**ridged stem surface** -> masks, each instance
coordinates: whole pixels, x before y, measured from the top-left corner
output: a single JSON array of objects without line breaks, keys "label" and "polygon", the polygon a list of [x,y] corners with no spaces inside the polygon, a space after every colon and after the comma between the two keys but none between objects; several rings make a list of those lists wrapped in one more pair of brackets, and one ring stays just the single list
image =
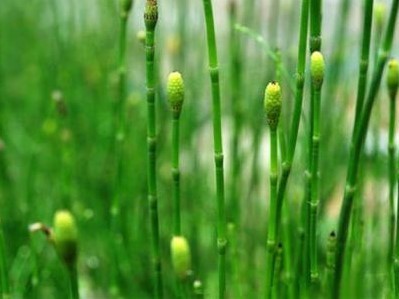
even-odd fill
[{"label": "ridged stem surface", "polygon": [[347,175],[344,196],[339,219],[337,241],[336,270],[334,278],[334,284],[332,290],[332,298],[339,298],[339,294],[342,274],[344,255],[348,232],[353,200],[356,188],[358,173],[359,161],[368,127],[371,113],[375,99],[377,93],[381,83],[383,71],[391,49],[392,45],[396,22],[398,11],[399,0],[393,0],[388,23],[381,49],[380,50],[378,56],[377,64],[373,74],[371,83],[368,90],[358,127],[352,137]]},{"label": "ridged stem surface", "polygon": [[203,0],[207,37],[209,68],[211,82],[212,96],[213,120],[214,155],[215,163],[216,185],[217,200],[218,220],[217,230],[218,265],[219,298],[225,298],[226,286],[225,287],[226,279],[226,249],[227,245],[226,232],[225,196],[224,191],[223,149],[222,142],[221,110],[219,76],[219,67],[218,63],[216,42],[212,4],[211,0]]}]

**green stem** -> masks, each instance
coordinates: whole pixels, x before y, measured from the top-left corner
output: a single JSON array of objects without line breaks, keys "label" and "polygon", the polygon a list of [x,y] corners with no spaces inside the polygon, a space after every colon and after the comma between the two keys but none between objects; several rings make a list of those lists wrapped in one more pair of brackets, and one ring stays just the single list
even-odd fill
[{"label": "green stem", "polygon": [[356,188],[358,173],[359,161],[368,127],[370,117],[376,95],[380,86],[383,71],[392,46],[394,31],[397,17],[399,0],[394,0],[392,4],[388,25],[378,57],[377,65],[374,71],[370,87],[367,94],[361,116],[358,129],[352,136],[350,154],[346,184],[343,202],[341,209],[338,228],[337,243],[336,270],[334,280],[334,285],[332,289],[333,298],[339,298],[339,294],[342,272],[345,248],[349,227],[349,223],[352,207],[353,200]]},{"label": "green stem", "polygon": [[281,213],[287,184],[290,174],[295,153],[299,128],[303,100],[303,96],[305,77],[304,75],[306,62],[306,53],[308,29],[309,11],[309,0],[302,0],[300,27],[300,33],[298,51],[298,61],[296,73],[296,81],[295,104],[293,117],[290,130],[290,134],[288,152],[286,156],[286,160],[283,161],[282,173],[278,188],[277,203],[277,228],[276,236],[279,237],[279,226],[281,222]]},{"label": "green stem", "polygon": [[154,45],[155,33],[155,29],[147,28],[146,33],[146,76],[147,98],[147,116],[148,120],[147,129],[147,138],[148,160],[147,169],[148,183],[148,197],[150,212],[153,260],[153,268],[155,276],[155,298],[162,298],[163,296],[161,262],[160,255],[159,232],[158,206],[156,172],[156,146],[157,142],[156,131],[156,117],[155,94],[155,78],[154,59],[155,49]]},{"label": "green stem", "polygon": [[319,151],[320,129],[320,109],[321,95],[320,88],[314,87],[313,89],[314,93],[313,100],[313,115],[312,146],[311,152],[312,150],[311,173],[311,190],[310,213],[310,257],[311,277],[311,281],[314,285],[318,280],[317,255],[317,242],[316,235],[317,213],[319,202],[319,171],[318,167],[319,163]]},{"label": "green stem", "polygon": [[326,279],[325,284],[326,288],[326,292],[328,295],[331,291],[332,284],[335,270],[335,263],[334,265],[336,250],[336,235],[334,231],[330,234],[327,245],[326,264]]},{"label": "green stem", "polygon": [[10,289],[8,273],[6,259],[5,242],[3,229],[1,221],[0,224],[0,277],[1,281],[0,288],[0,295],[4,298],[8,298],[9,295],[10,297]]},{"label": "green stem", "polygon": [[172,163],[173,190],[174,214],[174,221],[173,225],[174,229],[174,235],[177,236],[181,235],[181,227],[180,204],[180,181],[179,158],[179,117],[174,115],[172,122],[172,142],[173,146]]},{"label": "green stem", "polygon": [[79,299],[79,289],[78,278],[77,269],[76,265],[70,265],[72,266],[68,266],[68,272],[70,280],[70,298],[73,299]]},{"label": "green stem", "polygon": [[219,283],[219,298],[225,298],[225,279],[226,257],[226,249],[227,245],[226,232],[225,198],[224,191],[223,149],[222,142],[221,111],[219,76],[219,70],[217,54],[216,42],[214,24],[213,12],[211,0],[203,0],[207,37],[208,50],[209,68],[212,90],[213,122],[214,150],[216,181],[217,202],[218,216],[218,237],[217,244],[219,256],[218,261],[219,275],[218,279]]},{"label": "green stem", "polygon": [[394,261],[393,256],[394,243],[395,235],[395,210],[394,195],[395,189],[396,177],[395,138],[396,107],[396,100],[394,96],[390,100],[389,135],[388,148],[389,158],[388,162],[389,162],[388,168],[389,174],[389,221],[388,225],[389,229],[388,258],[387,262],[388,268],[389,277],[393,277],[391,275],[393,268],[392,266]]},{"label": "green stem", "polygon": [[272,294],[273,281],[274,267],[275,262],[274,259],[276,247],[276,238],[277,202],[277,194],[278,172],[277,166],[278,162],[278,145],[277,130],[273,128],[270,132],[270,199],[270,203],[268,223],[267,247],[266,266],[266,284],[265,286],[266,298],[271,298]]}]

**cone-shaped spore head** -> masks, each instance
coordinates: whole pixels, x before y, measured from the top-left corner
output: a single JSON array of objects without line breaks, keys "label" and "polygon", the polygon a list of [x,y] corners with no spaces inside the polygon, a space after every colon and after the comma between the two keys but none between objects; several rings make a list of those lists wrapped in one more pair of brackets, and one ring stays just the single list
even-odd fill
[{"label": "cone-shaped spore head", "polygon": [[321,88],[324,79],[325,65],[324,58],[320,51],[316,51],[312,53],[311,58],[311,74],[313,85],[317,88]]},{"label": "cone-shaped spore head", "polygon": [[75,265],[77,257],[77,237],[78,233],[76,224],[74,218],[70,212],[63,210],[64,211],[59,211],[55,214],[53,227],[54,231],[53,238],[56,250],[61,259],[69,266]]},{"label": "cone-shaped spore head", "polygon": [[155,28],[157,23],[158,17],[158,11],[157,0],[147,0],[146,2],[144,14],[144,18],[146,29],[149,31],[153,31]]},{"label": "cone-shaped spore head", "polygon": [[273,81],[267,85],[265,92],[264,105],[265,110],[267,122],[271,130],[276,130],[277,128],[280,115],[282,102],[281,97],[281,90],[280,86],[277,82]]},{"label": "cone-shaped spore head", "polygon": [[184,100],[184,82],[182,76],[179,72],[173,72],[169,74],[167,84],[167,89],[168,101],[170,105],[172,111],[174,115],[175,116],[179,117],[182,109],[182,107]]},{"label": "cone-shaped spore head", "polygon": [[174,270],[176,274],[179,278],[184,279],[187,275],[191,267],[191,258],[190,247],[185,237],[179,236],[173,236],[171,243],[171,250],[172,262]]},{"label": "cone-shaped spore head", "polygon": [[388,90],[392,97],[394,97],[397,92],[399,85],[399,64],[398,60],[394,59],[391,59],[388,64],[387,82]]}]

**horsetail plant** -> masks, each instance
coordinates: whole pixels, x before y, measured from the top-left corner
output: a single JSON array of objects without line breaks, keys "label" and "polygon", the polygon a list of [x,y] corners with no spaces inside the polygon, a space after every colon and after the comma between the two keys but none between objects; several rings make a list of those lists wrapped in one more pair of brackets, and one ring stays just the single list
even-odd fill
[{"label": "horsetail plant", "polygon": [[223,154],[221,115],[220,90],[219,77],[219,71],[217,51],[212,3],[211,0],[203,0],[204,11],[206,27],[208,52],[209,68],[212,92],[213,120],[214,153],[216,181],[218,219],[217,239],[218,257],[218,268],[219,275],[218,279],[219,285],[219,298],[221,299],[225,298],[225,294],[226,288],[225,284],[226,278],[226,251],[227,247],[226,230],[225,198],[224,185]]},{"label": "horsetail plant", "polygon": [[349,229],[349,224],[352,208],[353,199],[355,194],[358,174],[360,155],[362,151],[371,113],[377,92],[380,86],[382,74],[387,60],[392,47],[393,39],[398,12],[399,0],[393,0],[389,18],[383,41],[381,45],[375,70],[374,70],[371,83],[369,87],[360,119],[358,128],[352,136],[347,177],[346,182],[343,202],[340,214],[338,228],[337,243],[336,268],[332,293],[332,298],[339,298],[341,280],[344,256],[346,242]]},{"label": "horsetail plant", "polygon": [[393,275],[393,268],[392,266],[394,261],[393,256],[393,252],[395,240],[395,203],[394,197],[396,178],[395,138],[396,116],[396,97],[398,89],[399,79],[398,61],[394,59],[391,59],[388,64],[387,84],[390,103],[389,106],[389,129],[388,152],[389,193],[389,228],[388,261],[387,261],[389,277],[392,277],[391,272]]},{"label": "horsetail plant", "polygon": [[[133,0],[120,0],[120,22],[119,41],[118,74],[119,78],[118,83],[118,94],[119,98],[116,104],[115,111],[116,116],[115,129],[116,136],[115,137],[115,149],[117,162],[116,167],[116,171],[115,188],[116,192],[112,207],[111,214],[114,227],[119,214],[121,181],[122,173],[121,175],[122,161],[122,144],[124,137],[125,124],[124,115],[124,107],[126,96],[126,47],[127,25],[129,15],[133,4]],[[118,230],[115,226],[113,229]]]},{"label": "horsetail plant", "polygon": [[311,185],[311,199],[309,203],[310,219],[309,245],[310,261],[311,281],[314,285],[318,280],[317,255],[316,225],[317,219],[317,213],[319,202],[319,152],[320,130],[320,118],[321,96],[321,90],[324,78],[324,70],[325,68],[323,55],[320,52],[316,51],[311,54],[311,67],[312,89],[313,94],[312,97],[312,139],[311,156],[312,158],[310,167]]},{"label": "horsetail plant", "polygon": [[157,0],[147,0],[144,13],[144,19],[146,30],[145,38],[146,60],[146,77],[147,99],[147,115],[148,119],[147,130],[147,148],[148,152],[147,171],[148,197],[150,213],[150,219],[152,243],[153,265],[155,284],[155,288],[154,292],[155,298],[163,298],[162,271],[160,255],[159,232],[158,206],[157,191],[156,162],[156,145],[157,141],[156,132],[156,105],[155,96],[156,78],[154,66],[155,48],[154,44],[155,36],[155,30],[158,18],[158,11]]},{"label": "horsetail plant", "polygon": [[184,84],[182,76],[179,72],[173,72],[168,76],[167,88],[168,100],[172,113],[172,157],[172,167],[173,189],[174,215],[173,228],[174,232],[174,236],[181,236],[180,202],[180,181],[179,158],[179,138],[180,116],[184,99]]},{"label": "horsetail plant", "polygon": [[335,265],[336,243],[336,235],[334,231],[332,231],[329,236],[327,243],[326,264],[326,269],[325,284],[327,297],[331,291],[332,283],[334,275],[335,269]]},{"label": "horsetail plant", "polygon": [[79,290],[77,268],[77,258],[78,254],[77,237],[78,231],[75,223],[75,219],[69,211],[58,211],[54,217],[54,222],[53,226],[54,230],[52,236],[55,248],[61,260],[63,261],[67,268],[70,280],[71,299],[79,299]]},{"label": "horsetail plant", "polygon": [[[394,190],[395,184],[398,179],[397,174],[397,168],[395,154],[395,135],[396,113],[396,97],[398,92],[399,82],[399,62],[395,59],[391,59],[388,65],[387,84],[390,101],[390,113],[389,136],[389,181],[390,185],[389,192],[389,200],[391,217],[393,212],[393,223],[391,219],[390,225],[395,226],[394,199]],[[391,264],[387,264],[389,265],[393,264],[394,282],[395,297],[399,297],[399,222],[397,219],[396,226],[396,241],[394,239],[395,228],[390,226],[390,236],[391,240],[389,245],[393,247],[388,249],[392,256],[389,256]],[[391,273],[391,268],[388,269]],[[395,249],[394,254],[393,249]]]},{"label": "horsetail plant", "polygon": [[264,105],[267,123],[270,129],[270,199],[268,223],[267,245],[266,266],[266,279],[265,284],[266,298],[271,298],[272,292],[274,268],[273,266],[276,249],[277,203],[278,163],[278,143],[277,132],[282,103],[281,96],[281,90],[280,85],[276,82],[271,82],[266,86],[264,101]]}]

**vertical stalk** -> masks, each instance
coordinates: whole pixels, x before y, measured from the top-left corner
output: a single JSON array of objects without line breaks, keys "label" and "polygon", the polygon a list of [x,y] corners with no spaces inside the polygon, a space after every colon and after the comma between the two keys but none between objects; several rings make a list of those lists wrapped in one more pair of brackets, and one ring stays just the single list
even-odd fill
[{"label": "vertical stalk", "polygon": [[118,99],[115,105],[115,118],[114,139],[116,166],[116,174],[114,182],[114,193],[110,213],[111,221],[112,245],[113,249],[112,252],[114,260],[112,264],[112,271],[111,288],[117,292],[118,288],[118,254],[116,253],[115,246],[120,246],[119,242],[121,241],[120,231],[120,203],[122,195],[121,185],[122,177],[123,153],[123,147],[125,128],[124,110],[126,95],[126,46],[127,24],[132,5],[132,0],[120,0],[120,12],[119,19],[120,23],[119,38],[118,61]]},{"label": "vertical stalk", "polygon": [[396,112],[396,103],[395,94],[390,98],[389,125],[389,132],[388,151],[389,157],[388,157],[389,189],[389,220],[388,225],[389,229],[388,258],[387,262],[388,268],[388,272],[390,278],[391,276],[393,260],[393,253],[395,234],[395,213],[394,211],[395,207],[394,198],[396,178],[396,169],[395,146],[395,134]]},{"label": "vertical stalk", "polygon": [[72,266],[68,266],[68,272],[70,280],[70,298],[73,299],[79,299],[79,291],[78,276],[77,272],[76,265],[70,265]]},{"label": "vertical stalk", "polygon": [[179,158],[179,117],[174,115],[172,122],[172,166],[173,188],[173,195],[174,213],[174,217],[173,228],[175,236],[181,236],[181,227],[180,204],[180,181]]},{"label": "vertical stalk", "polygon": [[335,260],[336,246],[336,235],[334,231],[332,231],[329,236],[327,244],[326,265],[326,277],[325,284],[327,297],[329,293],[330,295],[332,284],[333,278],[335,270],[335,266],[334,262]]},{"label": "vertical stalk", "polygon": [[265,293],[267,299],[271,298],[272,294],[274,269],[276,248],[277,205],[278,172],[278,138],[277,136],[278,124],[281,111],[281,90],[279,84],[274,81],[267,85],[265,92],[264,106],[265,108],[267,122],[270,128],[270,199],[268,223],[267,245],[266,262],[266,272]]},{"label": "vertical stalk", "polygon": [[226,224],[225,205],[224,182],[223,157],[222,135],[221,118],[220,88],[219,81],[219,71],[215,33],[212,3],[211,0],[203,0],[204,13],[206,26],[208,51],[209,68],[212,90],[213,129],[214,145],[214,152],[216,179],[217,204],[218,216],[218,228],[217,232],[218,236],[217,244],[219,256],[218,259],[218,271],[219,275],[218,279],[219,285],[219,298],[225,298],[225,287],[226,249],[227,245],[226,232]]},{"label": "vertical stalk", "polygon": [[6,259],[5,242],[4,238],[4,234],[1,220],[0,222],[0,280],[0,291],[1,289],[0,295],[5,299],[9,297],[10,295],[10,289],[8,273]]},{"label": "vertical stalk", "polygon": [[267,265],[266,274],[266,298],[271,298],[273,282],[274,266],[274,257],[276,249],[276,238],[275,234],[276,230],[275,228],[277,207],[277,193],[278,171],[277,167],[278,161],[278,157],[277,153],[278,149],[277,130],[275,129],[271,129],[270,134],[270,202],[268,228],[267,246],[266,267]]},{"label": "vertical stalk", "polygon": [[155,49],[154,45],[155,33],[155,29],[158,17],[158,9],[156,0],[147,0],[144,15],[144,19],[146,27],[146,39],[145,43],[146,55],[146,77],[147,99],[147,148],[148,152],[147,171],[148,197],[150,212],[150,217],[152,244],[153,264],[153,269],[155,276],[155,288],[154,292],[155,298],[163,298],[162,275],[160,255],[159,232],[158,206],[157,191],[156,162],[156,146],[157,142],[156,131],[156,122],[155,89],[156,85],[155,80],[156,76],[154,66]]},{"label": "vertical stalk", "polygon": [[320,124],[321,90],[324,78],[324,60],[322,54],[317,51],[312,53],[311,60],[312,88],[313,97],[312,95],[313,116],[312,119],[312,129],[311,158],[310,168],[311,184],[311,193],[309,206],[310,216],[309,249],[310,247],[310,271],[311,281],[313,285],[316,285],[319,279],[317,260],[317,241],[316,237],[317,221],[317,213],[319,202],[319,152],[320,130]]},{"label": "vertical stalk", "polygon": [[337,241],[336,269],[332,291],[333,298],[339,298],[339,294],[342,274],[344,255],[347,237],[349,229],[349,223],[357,182],[359,161],[368,127],[371,113],[377,92],[380,86],[383,71],[392,46],[393,38],[397,16],[399,0],[393,0],[388,23],[383,42],[379,52],[377,64],[373,74],[371,83],[367,93],[358,128],[352,136],[350,155],[344,197],[339,219]]},{"label": "vertical stalk", "polygon": [[[291,125],[288,151],[286,158],[283,162],[281,180],[280,178],[278,189],[278,197],[277,222],[280,223],[282,206],[289,175],[290,175],[296,147],[298,133],[303,101],[303,94],[305,78],[304,74],[306,62],[306,44],[308,32],[309,6],[309,0],[302,0],[301,10],[300,33],[298,51],[298,61],[296,73],[296,81],[295,104],[293,117]],[[277,236],[280,234],[277,230]]]}]

